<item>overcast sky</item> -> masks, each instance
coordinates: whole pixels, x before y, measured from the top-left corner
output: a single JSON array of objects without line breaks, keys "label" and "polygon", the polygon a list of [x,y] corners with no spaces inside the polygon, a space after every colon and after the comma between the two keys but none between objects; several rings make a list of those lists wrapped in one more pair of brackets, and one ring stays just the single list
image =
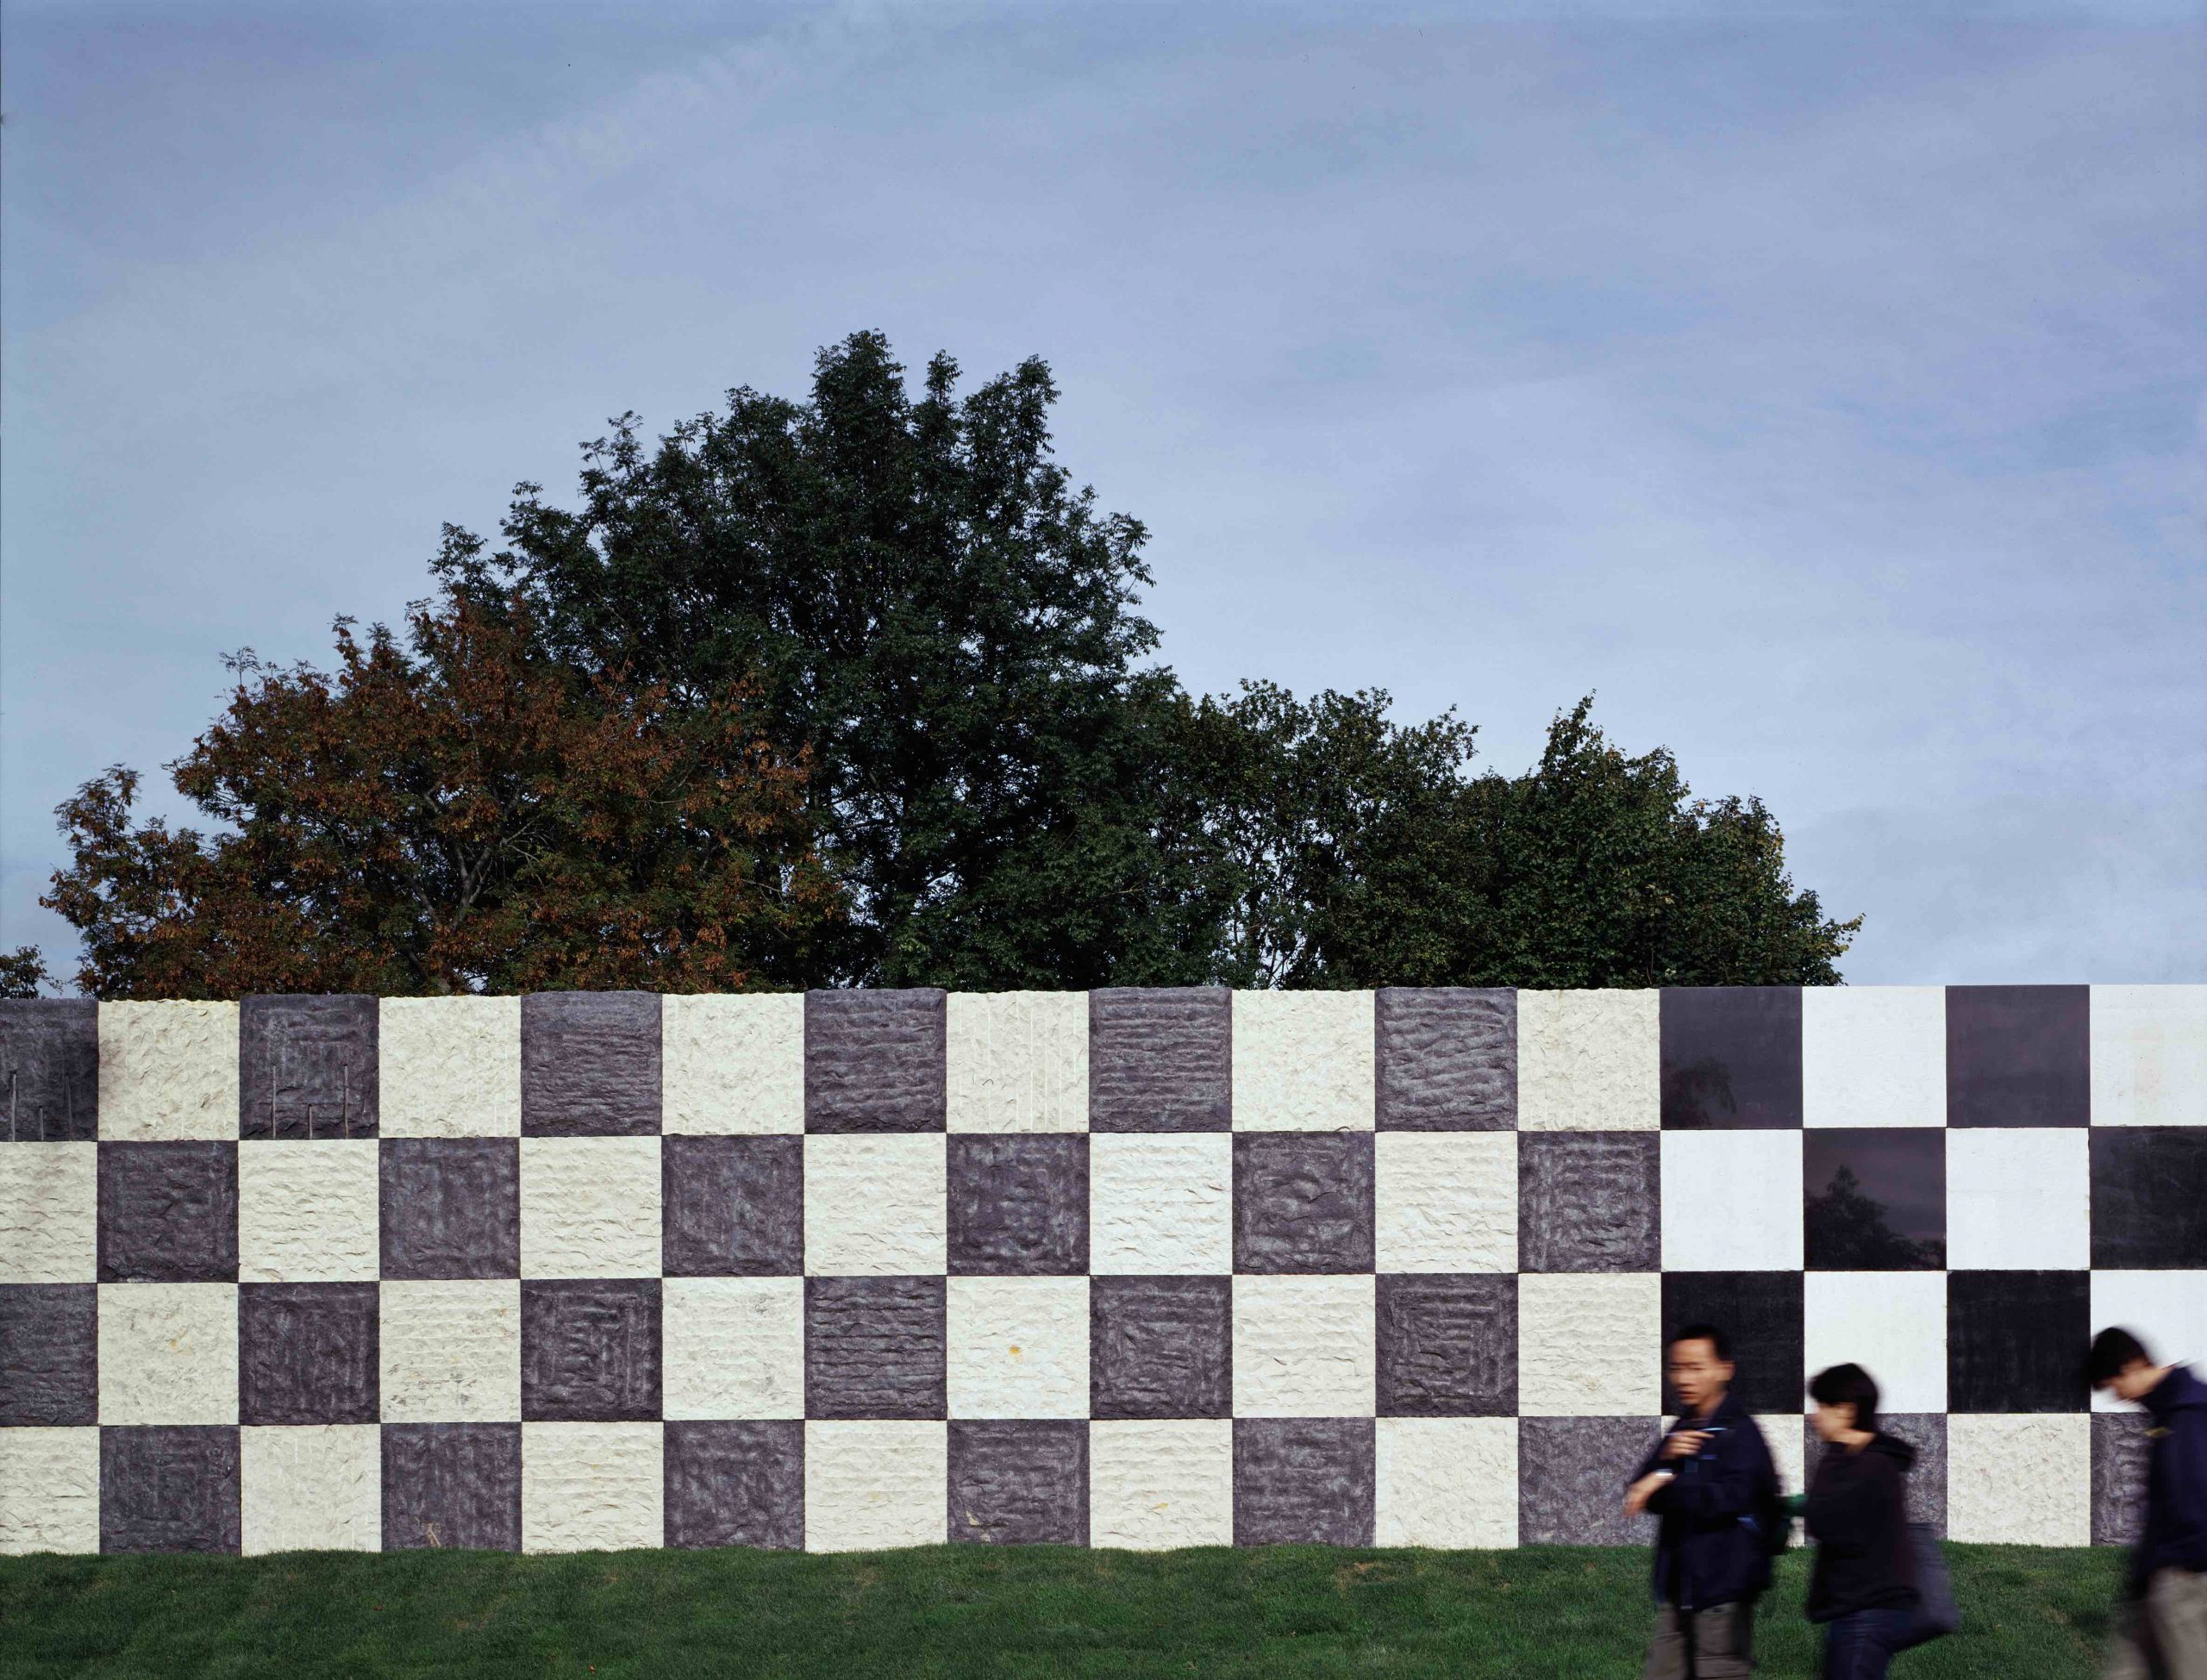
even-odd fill
[{"label": "overcast sky", "polygon": [[6,447],[0,509],[0,945],[73,943],[34,900],[61,855],[52,807],[110,762],[160,775],[220,705],[224,650],[322,659],[333,615],[390,616],[423,592],[441,521],[492,528],[516,479],[572,491],[578,443],[628,408],[660,428],[746,384],[800,395],[819,345],[879,327],[916,369],[940,347],[978,377],[1037,353],[1058,372],[1060,456],[1102,501],[1149,523],[1164,657],[1199,690],[1262,674],[1296,688],[1386,686],[1406,717],[1460,707],[1493,767],[1522,770],[1552,714],[1585,691],[1621,745],[1672,747],[1698,791],[1762,795],[1785,823],[1795,879],[1867,925],[1844,971],[1858,983],[2207,979],[2207,28],[2197,6],[2021,11],[1703,7],[1467,12],[1354,8],[353,4],[9,3],[0,253]]}]

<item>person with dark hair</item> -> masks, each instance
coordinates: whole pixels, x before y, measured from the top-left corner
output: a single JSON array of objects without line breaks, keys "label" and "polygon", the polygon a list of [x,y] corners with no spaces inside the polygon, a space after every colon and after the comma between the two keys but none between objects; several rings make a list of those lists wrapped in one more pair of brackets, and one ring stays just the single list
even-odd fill
[{"label": "person with dark hair", "polygon": [[1698,1322],[1679,1328],[1666,1346],[1666,1375],[1680,1408],[1680,1416],[1639,1466],[1625,1498],[1627,1514],[1652,1514],[1660,1520],[1653,1574],[1659,1617],[1647,1649],[1642,1680],[1722,1680],[1754,1673],[1751,1639],[1754,1602],[1769,1584],[1771,1552],[1784,1534],[1777,1475],[1766,1443],[1753,1417],[1729,1390],[1735,1370],[1728,1339],[1717,1327]]},{"label": "person with dark hair", "polygon": [[2091,1385],[2145,1408],[2149,1421],[2146,1505],[2142,1530],[2132,1552],[2126,1602],[2105,1671],[2105,1680],[2141,1680],[2149,1674],[2173,1680],[2207,1680],[2207,1387],[2183,1365],[2156,1365],[2141,1340],[2126,1329],[2111,1327],[2101,1331],[2091,1346],[2086,1370]]},{"label": "person with dark hair", "polygon": [[1893,1655],[1910,1644],[1919,1597],[1905,1514],[1904,1478],[1916,1456],[1913,1447],[1877,1428],[1879,1391],[1874,1380],[1859,1365],[1846,1363],[1819,1372],[1808,1389],[1816,1406],[1813,1424],[1823,1446],[1803,1507],[1807,1533],[1817,1543],[1805,1607],[1808,1619],[1825,1626],[1823,1680],[1884,1680]]}]

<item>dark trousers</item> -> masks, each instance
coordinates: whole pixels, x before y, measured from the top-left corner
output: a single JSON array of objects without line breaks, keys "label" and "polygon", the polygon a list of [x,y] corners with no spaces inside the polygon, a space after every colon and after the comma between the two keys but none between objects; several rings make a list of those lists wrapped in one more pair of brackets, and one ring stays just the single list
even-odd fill
[{"label": "dark trousers", "polygon": [[1822,1680],[1884,1680],[1892,1657],[1902,1646],[1914,1623],[1914,1611],[1905,1608],[1860,1610],[1827,1623]]}]

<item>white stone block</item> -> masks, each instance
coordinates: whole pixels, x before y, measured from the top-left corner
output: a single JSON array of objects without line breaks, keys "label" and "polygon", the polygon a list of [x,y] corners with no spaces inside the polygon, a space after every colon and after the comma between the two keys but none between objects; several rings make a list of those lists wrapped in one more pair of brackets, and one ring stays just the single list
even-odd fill
[{"label": "white stone block", "polygon": [[1520,1130],[1654,1130],[1660,1125],[1660,1056],[1659,993],[1652,989],[1547,991],[1522,990],[1517,993],[1519,1048],[1518,1115]]},{"label": "white stone block", "polygon": [[2091,1264],[2089,1134],[2079,1128],[1960,1128],[1946,1133],[1948,1265],[1951,1269],[2087,1270]]},{"label": "white stone block", "polygon": [[97,1144],[90,1142],[15,1143],[0,1147],[0,1283],[90,1283],[97,1278]]},{"label": "white stone block", "polygon": [[241,1542],[245,1556],[278,1552],[381,1549],[381,1431],[376,1424],[245,1427],[240,1432]]},{"label": "white stone block", "polygon": [[1334,1276],[1235,1276],[1233,1283],[1233,1387],[1235,1415],[1246,1417],[1371,1416],[1376,1411],[1374,1331],[1375,1281],[1372,1274]]},{"label": "white stone block", "polygon": [[[2091,1277],[2091,1310],[2093,1332],[2115,1325],[2126,1328],[2140,1338],[2157,1363],[2188,1363],[2198,1371],[2207,1368],[2207,1269],[2155,1271],[2095,1271]],[[2135,1408],[2104,1392],[2094,1392],[2094,1410],[2126,1411]]]},{"label": "white stone block", "polygon": [[102,1425],[235,1424],[238,1421],[238,1291],[228,1283],[134,1283],[99,1286],[97,1340],[99,1419]]},{"label": "white stone block", "polygon": [[1090,1542],[1092,1546],[1148,1550],[1230,1546],[1233,1541],[1233,1447],[1230,1420],[1099,1421],[1090,1423]]},{"label": "white stone block", "polygon": [[2094,1125],[2207,1125],[2207,985],[2094,985],[2090,990],[2091,1121]]},{"label": "white stone block", "polygon": [[1516,1418],[1384,1418],[1375,1424],[1375,1546],[1447,1548],[1511,1549],[1518,1544],[1518,1427]]},{"label": "white stone block", "polygon": [[1522,1416],[1653,1416],[1660,1410],[1661,1305],[1660,1274],[1528,1274],[1519,1278],[1519,1415]]},{"label": "white stone block", "polygon": [[1097,1134],[1091,1138],[1091,1271],[1094,1274],[1228,1274],[1233,1271],[1231,1137],[1224,1134]]},{"label": "white stone block", "polygon": [[947,1179],[945,1137],[939,1134],[867,1135],[810,1135],[804,1142],[804,1259],[808,1275],[928,1275],[947,1271]]},{"label": "white stone block", "polygon": [[952,1132],[1001,1133],[1078,1133],[1088,1130],[1088,997],[1085,992],[953,993],[947,999],[947,1124]]},{"label": "white stone block", "polygon": [[379,1287],[379,1352],[382,1421],[385,1423],[511,1421],[520,1419],[520,1283],[510,1279],[383,1282]]},{"label": "white stone block", "polygon": [[1517,1265],[1517,1138],[1515,1133],[1389,1131],[1376,1135],[1376,1256],[1379,1272],[1514,1271]]},{"label": "white stone block", "polygon": [[522,1275],[535,1279],[661,1276],[661,1165],[659,1137],[523,1137],[519,1146],[520,1258]]},{"label": "white stone block", "polygon": [[944,1421],[808,1421],[805,1427],[805,1539],[807,1550],[823,1552],[945,1544],[947,1530],[947,1433]]},{"label": "white stone block", "polygon": [[21,1556],[37,1552],[97,1553],[100,1544],[100,1438],[97,1427],[0,1427],[0,1556]]},{"label": "white stone block", "polygon": [[803,1132],[803,994],[670,995],[662,999],[663,1131],[671,1134],[786,1134]]},{"label": "white stone block", "polygon": [[1075,1277],[951,1277],[947,1282],[947,1402],[951,1417],[991,1419],[1085,1419],[1089,1411],[1089,1279]]},{"label": "white stone block", "polygon": [[[1947,1279],[1943,1271],[1810,1272],[1804,1274],[1804,1376],[1847,1362],[1861,1365],[1880,1385],[1882,1410],[1893,1413],[1936,1413],[1947,1410]],[[1804,1395],[1804,1411],[1814,1409]]]},{"label": "white stone block", "polygon": [[235,1002],[119,1002],[98,1005],[98,1075],[99,1134],[103,1140],[149,1140],[234,1139],[239,1137],[239,1013]]},{"label": "white stone block", "polygon": [[760,1420],[802,1418],[804,1414],[804,1310],[802,1277],[666,1277],[662,1283],[663,1415],[669,1420]]},{"label": "white stone block", "polygon": [[522,1550],[534,1553],[659,1548],[664,1545],[662,1426],[656,1422],[527,1422],[522,1425]]},{"label": "white stone block", "polygon": [[1946,1123],[1946,1027],[1944,989],[1937,986],[1805,988],[1801,992],[1804,1124],[1810,1127],[1939,1127]]},{"label": "white stone block", "polygon": [[517,1136],[520,1132],[520,999],[510,996],[383,998],[378,1006],[379,1134],[387,1138]]},{"label": "white stone block", "polygon": [[[1809,1426],[1804,1415],[1798,1413],[1777,1415],[1757,1415],[1754,1420],[1763,1434],[1780,1480],[1782,1490],[1789,1496],[1805,1493],[1807,1477],[1807,1439]],[[1797,1518],[1793,1525],[1793,1537],[1797,1545],[1804,1538]]]},{"label": "white stone block", "polygon": [[240,1277],[245,1282],[373,1281],[379,1276],[378,1145],[373,1139],[325,1141],[253,1140],[241,1146],[238,1155]]},{"label": "white stone block", "polygon": [[1948,1416],[1948,1539],[1956,1543],[2082,1546],[2091,1544],[2091,1420],[2086,1415],[1989,1415],[1954,1414]]},{"label": "white stone block", "polygon": [[1329,1131],[1373,1129],[1376,1108],[1376,1037],[1374,995],[1368,991],[1246,991],[1235,992],[1232,1000],[1232,1123],[1235,1131]]},{"label": "white stone block", "polygon": [[1660,1205],[1663,1267],[1669,1271],[1798,1271],[1804,1263],[1803,1136],[1798,1131],[1671,1131],[1665,1132],[1660,1138]]}]

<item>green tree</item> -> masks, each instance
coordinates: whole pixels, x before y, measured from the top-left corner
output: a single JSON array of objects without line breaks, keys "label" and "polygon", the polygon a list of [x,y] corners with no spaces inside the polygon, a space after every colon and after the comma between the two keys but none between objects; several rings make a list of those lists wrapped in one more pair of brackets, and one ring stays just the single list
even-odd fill
[{"label": "green tree", "polygon": [[41,988],[52,978],[39,947],[26,945],[0,955],[0,998],[34,998],[41,995]]}]

